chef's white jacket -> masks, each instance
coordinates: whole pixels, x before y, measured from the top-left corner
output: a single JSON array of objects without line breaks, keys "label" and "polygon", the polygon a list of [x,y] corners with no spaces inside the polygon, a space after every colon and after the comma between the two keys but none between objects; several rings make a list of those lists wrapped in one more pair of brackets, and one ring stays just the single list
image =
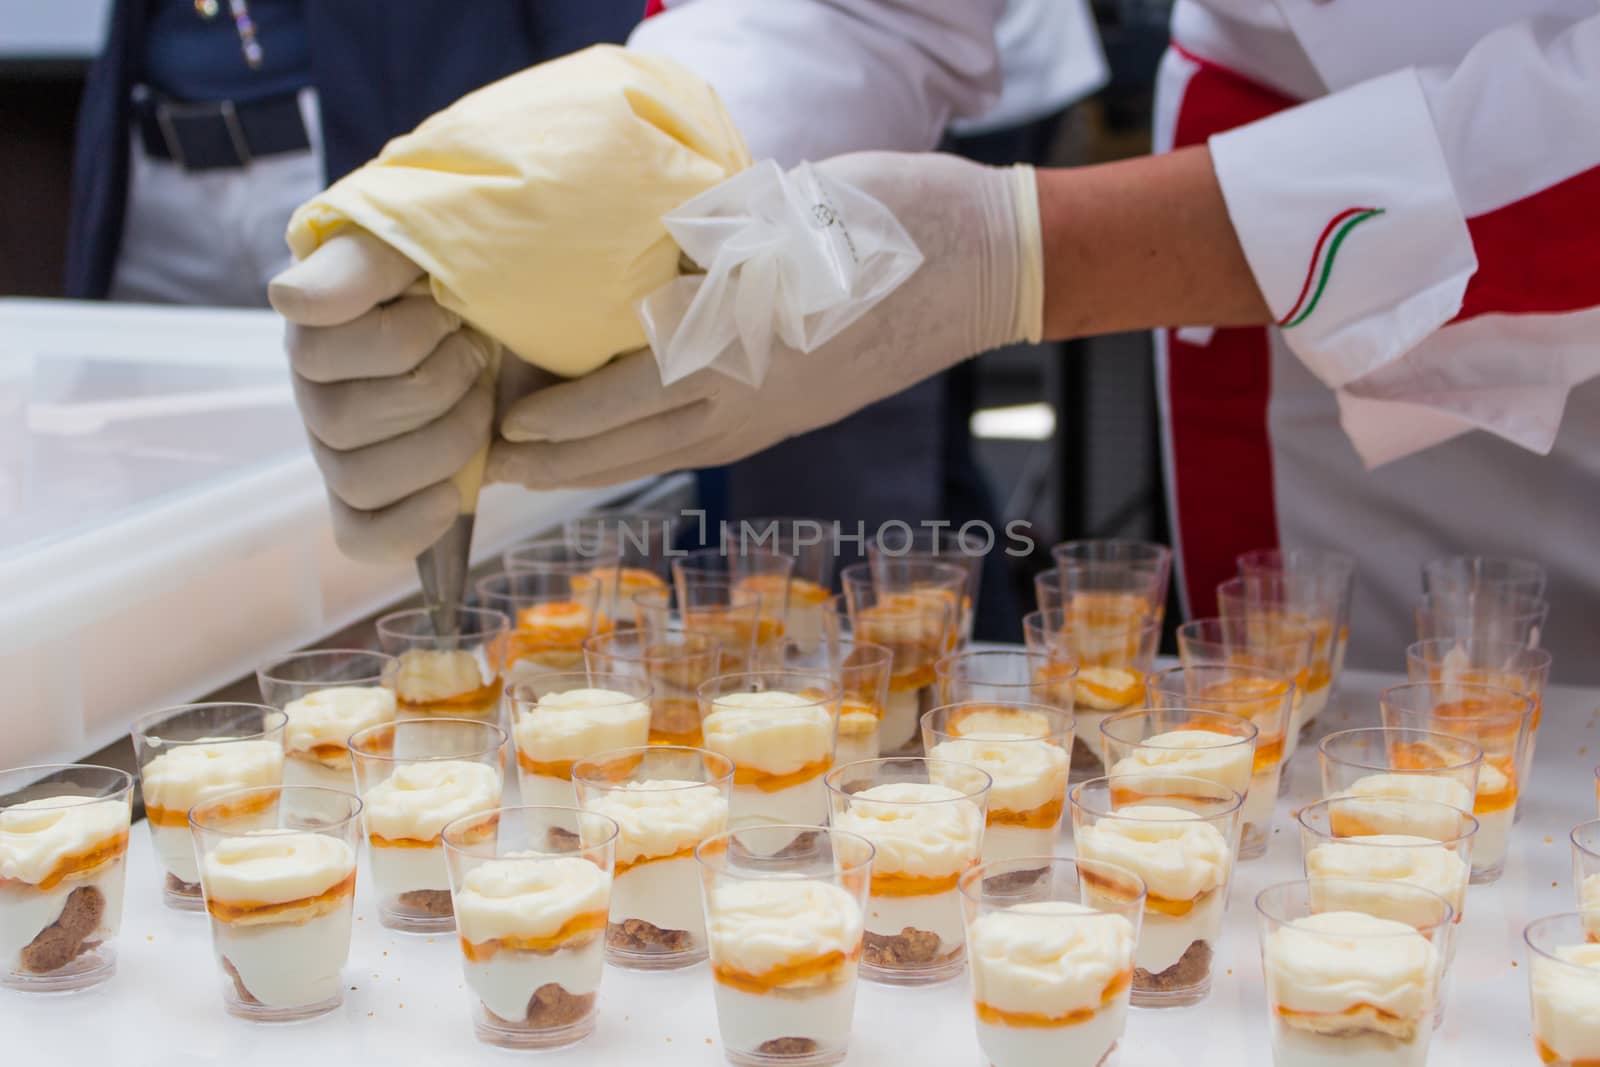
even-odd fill
[{"label": "chef's white jacket", "polygon": [[[1215,582],[1233,569],[1232,553],[1275,542],[1342,548],[1361,562],[1351,663],[1400,666],[1422,559],[1462,551],[1529,556],[1550,566],[1553,607],[1549,638],[1561,679],[1600,678],[1600,659],[1587,655],[1586,608],[1600,605],[1600,392],[1584,383],[1600,373],[1600,0],[1178,0],[1158,101],[1159,146],[1209,141],[1234,227],[1279,327],[1252,340],[1236,331],[1183,330],[1161,341],[1169,476],[1185,597],[1191,612],[1207,612]],[[929,149],[953,118],[981,116],[998,94],[993,28],[1003,0],[691,0],[643,23],[631,44],[675,55],[717,86],[756,152],[786,161],[869,147]],[[1260,357],[1228,370],[1224,356],[1254,344]],[[1228,419],[1205,428],[1207,408]]]}]

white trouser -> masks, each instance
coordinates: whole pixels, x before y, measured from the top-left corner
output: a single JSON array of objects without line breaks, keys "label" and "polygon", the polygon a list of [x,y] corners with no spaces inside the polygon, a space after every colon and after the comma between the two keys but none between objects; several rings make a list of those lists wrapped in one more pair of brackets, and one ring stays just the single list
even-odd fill
[{"label": "white trouser", "polygon": [[306,88],[299,96],[311,147],[305,150],[263,157],[241,167],[188,172],[174,161],[148,157],[136,129],[132,137],[130,179],[124,227],[109,297],[116,301],[232,306],[265,306],[267,281],[291,263],[284,235],[292,211],[323,188],[323,154],[315,92]]}]

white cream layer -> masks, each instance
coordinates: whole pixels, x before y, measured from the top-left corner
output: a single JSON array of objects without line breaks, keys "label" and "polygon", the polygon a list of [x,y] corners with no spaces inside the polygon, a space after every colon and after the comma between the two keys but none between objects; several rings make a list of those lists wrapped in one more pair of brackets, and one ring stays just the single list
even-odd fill
[{"label": "white cream layer", "polygon": [[582,945],[546,953],[501,949],[484,961],[464,960],[464,973],[467,984],[489,1012],[510,1023],[522,1023],[526,1018],[529,1002],[539,988],[549,983],[557,983],[575,997],[598,992],[604,967],[604,938],[596,937]]},{"label": "white cream layer", "polygon": [[1472,857],[1472,867],[1475,872],[1492,870],[1501,867],[1505,861],[1515,814],[1514,807],[1477,815],[1479,829],[1473,840]]},{"label": "white cream layer", "polygon": [[283,709],[288,718],[284,734],[284,748],[291,753],[307,751],[320,744],[345,747],[350,735],[368,727],[393,720],[396,714],[396,698],[393,691],[383,686],[337,686],[313,691],[287,704]]},{"label": "white cream layer", "polygon": [[[391,839],[431,840],[439,835],[445,825],[457,818],[493,809],[500,804],[501,780],[499,769],[493,765],[465,760],[439,760],[399,764],[388,777],[367,789],[363,797],[365,822],[368,833]],[[398,850],[374,848],[373,852]]]},{"label": "white cream layer", "polygon": [[1156,974],[1176,964],[1195,941],[1205,941],[1216,950],[1222,933],[1227,901],[1223,891],[1212,892],[1197,902],[1189,912],[1182,916],[1171,916],[1147,909],[1142,919],[1135,959],[1137,966]]},{"label": "white cream layer", "polygon": [[693,935],[697,944],[704,944],[705,927],[701,896],[701,877],[698,863],[691,857],[645,863],[629,869],[614,879],[611,894],[610,921],[617,923],[630,919],[642,920],[664,930],[684,930]]},{"label": "white cream layer", "polygon": [[967,935],[974,996],[981,1003],[1004,1012],[1057,1019],[1078,1011],[1099,1011],[1106,991],[1132,968],[1135,942],[1134,925],[1122,916],[1100,913],[1078,904],[1062,901],[1043,901],[985,913],[971,923]]},{"label": "white cream layer", "polygon": [[283,784],[291,786],[314,786],[350,792],[357,789],[353,769],[348,766],[341,768],[330,767],[315,759],[290,753],[284,763]]},{"label": "white cream layer", "polygon": [[936,955],[943,956],[963,945],[965,934],[961,900],[956,889],[944,893],[905,897],[869,896],[866,908],[866,929],[872,933],[885,936],[898,936],[907,928],[937,934],[941,943]]},{"label": "white cream layer", "polygon": [[1182,794],[1185,788],[1182,782],[1168,781],[1174,776],[1202,779],[1236,791],[1242,796],[1249,790],[1254,758],[1252,745],[1242,744],[1237,736],[1204,729],[1181,729],[1153,735],[1145,739],[1128,755],[1116,761],[1109,772],[1114,775],[1137,775],[1141,781],[1140,790],[1147,794],[1173,793]]},{"label": "white cream layer", "polygon": [[105,941],[115,937],[120,927],[126,869],[125,858],[120,857],[110,863],[95,869],[87,878],[68,878],[47,892],[17,882],[0,882],[0,969],[15,972],[20,971],[20,953],[45,929],[55,923],[60,916],[72,891],[83,886],[98,888],[106,902],[101,919],[89,940]]},{"label": "white cream layer", "polygon": [[712,982],[721,1039],[727,1049],[752,1053],[767,1041],[785,1037],[809,1038],[826,1049],[840,1049],[847,1044],[852,1026],[856,984],[853,974],[849,980],[820,990],[795,993],[778,990],[759,995],[732,988],[720,982]]},{"label": "white cream layer", "polygon": [[1533,1034],[1566,1062],[1600,1058],[1600,943],[1561,946],[1556,953],[1561,959],[1584,969],[1578,972],[1536,956],[1533,961],[1532,990]]},{"label": "white cream layer", "polygon": [[1458,912],[1464,903],[1469,875],[1468,866],[1455,852],[1426,837],[1384,834],[1349,837],[1319,842],[1305,854],[1306,877],[1312,880],[1313,905],[1317,911],[1360,911],[1422,928],[1438,921],[1436,910],[1405,892],[1385,892],[1381,887],[1340,883],[1317,885],[1316,880],[1333,879],[1399,883],[1423,888],[1444,897]]},{"label": "white cream layer", "polygon": [[977,1022],[978,1042],[991,1067],[1098,1067],[1125,1031],[1129,998],[1124,994],[1114,1002],[1097,1011],[1090,1019],[1067,1026],[1042,1028],[1016,1027]]},{"label": "white cream layer", "polygon": [[248,992],[269,1008],[292,1008],[317,1004],[342,994],[341,972],[349,953],[354,901],[349,897],[339,908],[309,921],[245,926],[212,920],[213,944],[216,954],[230,961]]},{"label": "white cream layer", "polygon": [[990,825],[985,830],[982,845],[982,859],[985,864],[1026,857],[1053,857],[1062,846],[1059,823],[1056,827],[1039,829],[1006,825]]},{"label": "white cream layer", "polygon": [[1327,1036],[1316,1034],[1288,1025],[1274,1015],[1270,1023],[1274,1065],[1282,1067],[1425,1067],[1432,1029],[1428,1025],[1420,1026],[1414,1039],[1406,1043],[1382,1034],[1369,1032],[1345,1036]]},{"label": "white cream layer", "polygon": [[912,689],[901,691],[893,691],[889,693],[880,730],[879,745],[882,753],[895,753],[904,748],[918,736],[921,709],[920,690]]},{"label": "white cream layer", "polygon": [[648,743],[651,711],[647,702],[634,699],[622,692],[598,688],[587,688],[549,694],[517,715],[514,731],[518,751],[527,758],[540,762],[572,762],[614,749],[643,746]]},{"label": "white cream layer", "polygon": [[367,852],[374,885],[378,898],[386,901],[400,894],[416,890],[450,890],[450,885],[445,852],[442,844],[436,843],[426,848],[369,846]]},{"label": "white cream layer", "polygon": [[731,791],[730,826],[737,828],[774,824],[822,825],[827,822],[828,800],[821,775],[813,779],[778,791],[766,791],[754,786],[734,785]]},{"label": "white cream layer", "polygon": [[702,723],[705,747],[733,759],[737,766],[774,775],[787,775],[831,758],[835,739],[835,710],[799,694],[773,690],[763,692],[729,693],[717,698]]}]

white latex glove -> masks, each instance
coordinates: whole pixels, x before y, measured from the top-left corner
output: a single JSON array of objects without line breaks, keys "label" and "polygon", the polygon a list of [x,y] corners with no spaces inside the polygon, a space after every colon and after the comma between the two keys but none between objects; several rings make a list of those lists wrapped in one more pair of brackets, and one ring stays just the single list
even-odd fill
[{"label": "white latex glove", "polygon": [[874,152],[842,156],[820,163],[817,169],[865,191],[888,207],[923,252],[924,263],[906,282],[840,335],[810,353],[775,345],[771,367],[760,387],[750,387],[710,370],[699,371],[663,389],[651,352],[631,353],[580,379],[551,386],[514,403],[500,422],[502,436],[490,454],[489,478],[537,488],[604,485],[674,469],[716,465],[742,458],[788,437],[821,427],[982,351],[1041,334],[1043,272],[1036,195],[1031,168],[986,168],[951,156]]},{"label": "white latex glove", "polygon": [[273,280],[268,290],[272,306],[288,320],[286,339],[298,405],[329,494],[336,538],[342,551],[356,559],[391,561],[411,558],[438,539],[464,506],[453,479],[490,440],[498,391],[503,403],[555,379],[517,358],[503,359],[496,388],[484,377],[495,345],[419,288],[408,293],[423,274],[415,264],[365,231],[352,228],[335,236]]}]

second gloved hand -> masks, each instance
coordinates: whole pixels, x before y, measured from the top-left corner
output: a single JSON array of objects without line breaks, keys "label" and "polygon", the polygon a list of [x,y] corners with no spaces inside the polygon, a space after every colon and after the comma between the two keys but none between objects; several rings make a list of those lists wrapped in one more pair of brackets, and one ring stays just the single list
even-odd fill
[{"label": "second gloved hand", "polygon": [[497,400],[520,396],[553,377],[520,360],[503,359],[497,380],[488,376],[495,344],[415,287],[422,273],[415,264],[366,232],[351,227],[273,280],[269,297],[288,322],[286,342],[298,404],[316,461],[327,485],[337,541],[346,555],[379,563],[412,558],[449,528],[464,503],[453,478],[490,442]]},{"label": "second gloved hand", "polygon": [[502,436],[490,453],[489,478],[536,488],[605,485],[670,470],[723,464],[834,421],[980,352],[1012,342],[1039,339],[1043,282],[1036,193],[1031,168],[989,168],[948,156],[873,152],[838,157],[817,165],[828,176],[855,186],[886,205],[920,248],[925,262],[909,279],[857,322],[811,353],[775,344],[770,369],[759,386],[748,386],[711,370],[701,370],[664,388],[651,352],[634,352],[581,379],[551,386],[512,404],[500,422]]}]

